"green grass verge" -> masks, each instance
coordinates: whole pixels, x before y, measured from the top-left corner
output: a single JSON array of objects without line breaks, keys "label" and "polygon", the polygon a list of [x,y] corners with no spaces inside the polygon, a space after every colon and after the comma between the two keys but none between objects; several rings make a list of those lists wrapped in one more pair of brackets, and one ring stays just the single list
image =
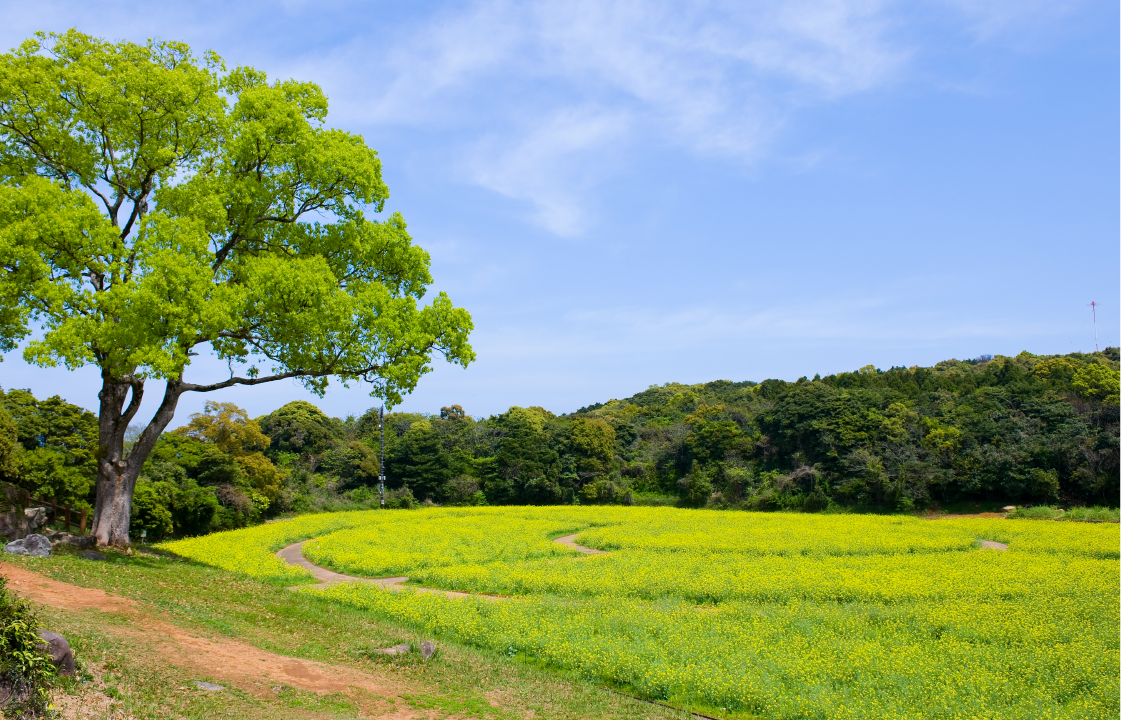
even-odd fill
[{"label": "green grass verge", "polygon": [[[404,642],[417,646],[426,637],[400,624],[383,621],[360,609],[331,602],[313,593],[296,593],[237,574],[183,560],[167,553],[148,550],[131,556],[109,551],[109,562],[90,562],[67,553],[41,559],[4,555],[3,560],[57,580],[137,600],[161,619],[200,637],[235,639],[276,654],[362,670],[388,670],[397,681],[411,688],[397,701],[414,709],[419,717],[468,717],[497,720],[532,717],[580,720],[589,717],[614,719],[682,717],[679,713],[620,697],[592,684],[541,669],[518,659],[438,639],[439,653],[425,664],[416,653],[388,659],[368,651]],[[135,625],[134,617],[92,610],[64,610],[41,605],[37,607],[44,626],[62,633],[71,642],[83,670],[78,679],[67,684],[54,703],[72,717],[193,718],[352,718],[361,716],[352,702],[342,695],[319,695],[284,686],[264,697],[232,688],[222,678],[175,666],[143,639],[119,632]],[[227,691],[212,693],[195,688],[193,679],[227,685]]]}]

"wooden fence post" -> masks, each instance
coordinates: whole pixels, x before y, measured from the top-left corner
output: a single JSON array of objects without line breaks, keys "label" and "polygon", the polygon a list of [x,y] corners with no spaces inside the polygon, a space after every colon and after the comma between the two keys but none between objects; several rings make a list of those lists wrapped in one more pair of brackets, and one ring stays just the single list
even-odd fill
[{"label": "wooden fence post", "polygon": [[83,507],[81,511],[80,522],[80,534],[85,534],[86,530],[87,518],[87,509]]}]

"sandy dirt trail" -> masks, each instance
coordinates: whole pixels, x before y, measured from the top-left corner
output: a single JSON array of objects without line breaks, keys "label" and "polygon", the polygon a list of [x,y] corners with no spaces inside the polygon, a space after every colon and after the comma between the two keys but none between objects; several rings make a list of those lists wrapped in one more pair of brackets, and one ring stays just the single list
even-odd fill
[{"label": "sandy dirt trail", "polygon": [[[479,593],[469,593],[416,586],[405,586],[409,576],[374,578],[354,576],[338,573],[312,563],[303,556],[303,545],[313,540],[306,540],[289,545],[277,552],[276,557],[291,565],[299,566],[309,571],[315,579],[319,580],[319,584],[307,586],[292,586],[287,589],[294,590],[301,587],[324,588],[338,583],[349,582],[358,582],[375,585],[393,591],[402,591],[407,587],[417,592],[436,594],[446,597],[458,598],[475,597],[492,600],[507,599],[507,596]],[[579,533],[556,538],[553,542],[565,545],[584,554],[607,554],[606,551],[588,548],[576,544],[575,539]]]},{"label": "sandy dirt trail", "polygon": [[[408,688],[398,680],[344,666],[339,666],[267,652],[246,643],[224,638],[204,638],[158,618],[151,610],[135,600],[54,580],[19,566],[0,562],[0,574],[6,576],[10,589],[36,603],[65,610],[91,609],[128,617],[130,621],[126,626],[106,625],[102,627],[112,633],[131,636],[151,646],[162,659],[175,666],[197,670],[207,676],[260,696],[271,695],[273,686],[280,684],[319,694],[344,693],[375,711],[374,717],[407,719],[417,716],[408,710],[392,710],[388,701],[396,701]],[[371,694],[375,698],[354,698],[356,690]]]}]

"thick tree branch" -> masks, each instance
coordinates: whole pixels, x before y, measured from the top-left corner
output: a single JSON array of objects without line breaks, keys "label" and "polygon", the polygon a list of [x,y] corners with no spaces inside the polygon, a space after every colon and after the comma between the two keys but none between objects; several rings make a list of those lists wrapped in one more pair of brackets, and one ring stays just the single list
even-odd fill
[{"label": "thick tree branch", "polygon": [[144,382],[133,374],[130,374],[127,379],[132,391],[129,404],[122,414],[122,421],[126,428],[135,416],[139,409],[143,396],[144,386]]},{"label": "thick tree branch", "polygon": [[[339,370],[331,368],[320,371],[297,370],[263,377],[251,378],[232,377],[222,382],[204,385],[185,383],[181,386],[184,392],[208,392],[223,389],[237,385],[244,385],[251,386],[279,380],[301,377],[307,377],[312,378],[340,374]],[[344,374],[359,376],[367,375],[381,369],[382,365],[373,365],[360,370],[346,373]]]},{"label": "thick tree branch", "polygon": [[140,434],[130,451],[126,463],[128,471],[134,475],[139,473],[140,468],[150,455],[159,437],[173,418],[179,398],[183,392],[183,384],[178,380],[168,380],[164,396],[153,418]]}]

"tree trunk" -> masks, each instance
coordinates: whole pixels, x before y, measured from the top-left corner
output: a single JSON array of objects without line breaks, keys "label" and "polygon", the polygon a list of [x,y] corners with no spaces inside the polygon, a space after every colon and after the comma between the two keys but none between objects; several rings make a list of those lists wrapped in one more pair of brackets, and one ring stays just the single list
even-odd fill
[{"label": "tree trunk", "polygon": [[[126,430],[139,408],[143,393],[144,381],[130,373],[115,378],[107,371],[103,371],[103,386],[100,393],[98,473],[93,521],[91,532],[97,539],[98,545],[124,546],[128,544],[132,500],[137,479],[158,438],[172,419],[181,390],[181,381],[168,381],[163,401],[151,421],[137,439],[126,458],[123,447]],[[131,391],[132,396],[126,408],[125,401]]]}]

